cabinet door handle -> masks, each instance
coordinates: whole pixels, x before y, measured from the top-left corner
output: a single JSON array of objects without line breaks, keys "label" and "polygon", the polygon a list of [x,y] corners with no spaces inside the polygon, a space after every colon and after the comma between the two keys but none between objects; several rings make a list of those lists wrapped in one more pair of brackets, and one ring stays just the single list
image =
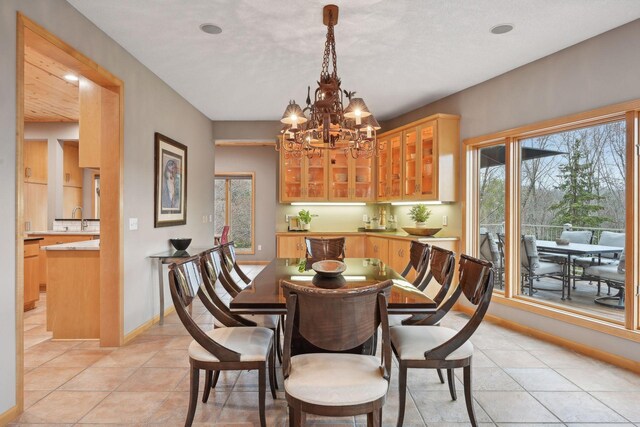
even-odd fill
[{"label": "cabinet door handle", "polygon": [[28,178],[32,176],[32,171],[30,167],[26,167],[28,168],[25,168],[25,177]]},{"label": "cabinet door handle", "polygon": [[70,180],[70,173],[66,173],[65,176],[66,183],[67,182],[71,181]]},{"label": "cabinet door handle", "polygon": [[378,252],[378,248],[377,245],[374,245],[373,249],[374,253],[377,253]]},{"label": "cabinet door handle", "polygon": [[31,231],[31,221],[26,221],[25,224],[25,231]]}]

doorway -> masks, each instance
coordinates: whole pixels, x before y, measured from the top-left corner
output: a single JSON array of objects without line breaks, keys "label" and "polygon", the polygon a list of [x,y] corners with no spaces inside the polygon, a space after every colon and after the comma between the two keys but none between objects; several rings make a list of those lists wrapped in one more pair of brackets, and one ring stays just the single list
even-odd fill
[{"label": "doorway", "polygon": [[[27,50],[40,53],[65,67],[78,77],[81,85],[89,85],[92,91],[99,93],[95,119],[99,125],[92,127],[90,140],[99,142],[92,151],[89,163],[99,170],[99,198],[92,198],[86,218],[101,212],[98,278],[97,292],[99,297],[98,321],[100,345],[110,347],[123,345],[123,217],[122,207],[123,191],[123,145],[124,87],[122,81],[81,53],[23,15],[17,14],[17,66],[16,109],[17,113],[16,166],[20,171],[24,164],[25,117],[30,112],[25,110],[26,89],[25,84],[25,54]],[[23,179],[16,179],[16,188],[16,325],[17,368],[16,389],[18,412],[23,410],[24,343],[23,312],[25,274],[24,255],[25,219],[23,203],[25,192]],[[96,185],[95,175],[90,182],[92,187]]]}]

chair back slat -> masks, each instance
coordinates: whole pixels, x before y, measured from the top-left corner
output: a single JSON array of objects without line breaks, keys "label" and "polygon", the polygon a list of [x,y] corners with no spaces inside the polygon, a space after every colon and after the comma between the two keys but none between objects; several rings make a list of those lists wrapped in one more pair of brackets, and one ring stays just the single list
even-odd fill
[{"label": "chair back slat", "polygon": [[459,285],[466,298],[474,305],[478,305],[487,291],[489,285],[487,281],[492,265],[490,262],[469,257],[463,254],[460,260],[460,270]]},{"label": "chair back slat", "polygon": [[209,298],[201,298],[203,303],[207,309],[214,317],[216,326],[224,326],[228,327],[241,326],[256,326],[255,322],[250,321],[232,313],[227,305],[220,297],[215,288],[215,285],[218,279],[222,279],[222,274],[220,265],[214,261],[213,253],[221,250],[217,247],[204,252],[200,256],[200,264],[203,281],[203,294]]},{"label": "chair back slat", "polygon": [[240,354],[221,345],[213,340],[204,332],[193,318],[188,308],[193,302],[196,296],[203,298],[208,298],[202,289],[202,277],[200,273],[200,264],[198,256],[182,260],[178,263],[174,263],[169,266],[169,285],[173,302],[179,318],[191,336],[204,348],[220,360],[225,361],[240,361]]},{"label": "chair back slat", "polygon": [[409,255],[409,261],[401,274],[405,279],[412,269],[416,271],[416,277],[413,283],[416,287],[424,277],[428,268],[430,252],[430,245],[417,241],[411,241]]},{"label": "chair back slat", "polygon": [[313,238],[305,237],[306,251],[306,257],[315,261],[324,260],[337,260],[345,258],[345,250],[346,240],[344,237],[336,238]]},{"label": "chair back slat", "polygon": [[300,335],[314,346],[324,350],[337,352],[353,349],[363,344],[375,334],[381,322],[381,315],[378,305],[377,295],[382,292],[389,294],[392,284],[390,280],[365,287],[358,288],[324,289],[315,287],[303,286],[284,281],[283,286],[286,293],[292,292],[297,295],[297,308],[294,320]]},{"label": "chair back slat", "polygon": [[242,290],[237,284],[229,272],[225,263],[224,249],[230,245],[221,245],[217,250],[211,252],[212,265],[218,273],[218,279],[226,291],[233,297],[237,296]]}]

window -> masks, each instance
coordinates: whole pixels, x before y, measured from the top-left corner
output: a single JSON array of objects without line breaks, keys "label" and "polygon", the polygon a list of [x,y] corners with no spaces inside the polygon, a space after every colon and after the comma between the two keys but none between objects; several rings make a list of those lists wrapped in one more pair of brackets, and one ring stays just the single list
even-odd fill
[{"label": "window", "polygon": [[215,217],[214,226],[216,235],[221,235],[224,225],[229,225],[229,241],[233,240],[238,253],[253,254],[254,250],[254,173],[237,173],[215,175]]},{"label": "window", "polygon": [[493,262],[497,278],[494,284],[495,302],[620,336],[630,337],[629,330],[637,331],[640,320],[638,290],[640,225],[636,219],[640,213],[640,183],[638,157],[634,144],[640,131],[640,100],[627,103],[466,140],[464,146],[466,195],[464,244],[467,252]]}]

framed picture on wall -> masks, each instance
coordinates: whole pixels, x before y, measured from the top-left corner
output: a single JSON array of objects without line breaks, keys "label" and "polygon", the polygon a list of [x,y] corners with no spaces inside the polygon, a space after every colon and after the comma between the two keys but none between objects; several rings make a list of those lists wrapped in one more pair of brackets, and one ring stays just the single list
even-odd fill
[{"label": "framed picture on wall", "polygon": [[155,140],[155,195],[154,199],[155,205],[154,210],[155,214],[154,223],[155,227],[182,225],[186,224],[187,192],[187,147],[170,138],[156,132],[154,136]]}]

